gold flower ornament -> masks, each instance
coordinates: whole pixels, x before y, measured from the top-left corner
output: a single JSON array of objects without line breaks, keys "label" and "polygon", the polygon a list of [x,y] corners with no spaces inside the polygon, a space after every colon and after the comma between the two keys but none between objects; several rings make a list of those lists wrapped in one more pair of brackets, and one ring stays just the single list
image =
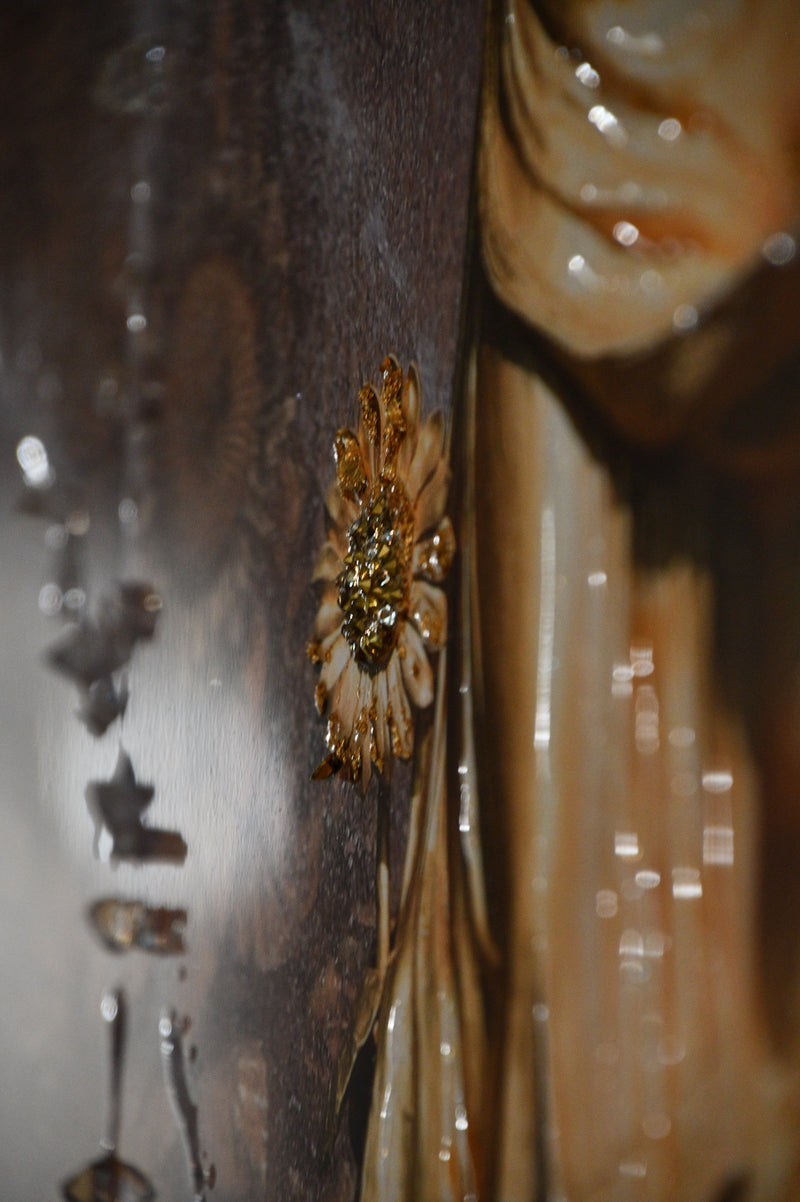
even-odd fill
[{"label": "gold flower ornament", "polygon": [[455,552],[454,528],[444,512],[450,475],[444,447],[444,418],[438,412],[422,423],[419,376],[413,364],[405,374],[392,356],[383,360],[380,396],[370,383],[361,388],[359,430],[339,429],[334,444],[337,478],[328,495],[327,508],[332,523],[313,575],[325,585],[307,654],[322,667],[315,694],[318,712],[327,718],[327,754],[314,773],[315,780],[337,773],[367,785],[373,762],[381,774],[389,772],[394,757],[408,759],[413,749],[412,705],[424,709],[433,700],[434,678],[428,655],[442,648],[447,630],[447,607],[443,584]]}]

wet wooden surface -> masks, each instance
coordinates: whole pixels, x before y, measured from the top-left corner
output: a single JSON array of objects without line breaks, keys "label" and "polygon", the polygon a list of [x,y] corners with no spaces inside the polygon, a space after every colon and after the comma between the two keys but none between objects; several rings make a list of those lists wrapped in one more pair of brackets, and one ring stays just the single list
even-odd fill
[{"label": "wet wooden surface", "polygon": [[[214,1198],[349,1200],[355,1196],[369,1065],[337,1117],[332,1085],[365,970],[374,957],[375,797],[340,783],[310,784],[324,744],[313,706],[315,671],[303,653],[317,604],[310,573],[325,531],[322,499],[332,477],[332,434],[355,419],[357,391],[389,351],[419,364],[426,410],[449,407],[458,340],[480,52],[479,3],[334,5],[289,0],[132,3],[22,3],[0,14],[0,274],[3,689],[0,722],[4,778],[0,831],[4,852],[0,954],[6,1003],[0,1046],[5,1088],[0,1110],[2,1197],[54,1197],[59,1183],[98,1155],[109,1074],[108,1034],[99,1009],[104,989],[121,984],[129,1006],[119,1154],[149,1176],[163,1198],[190,1196],[190,1161],[164,1075],[164,1019],[185,1020],[186,1084],[197,1111],[202,1167],[216,1176]],[[133,642],[124,664],[130,697],[124,715],[97,737],[78,719],[76,681],[48,669],[44,652],[64,637],[64,622],[96,610],[118,580],[147,580],[161,601],[153,638]],[[96,838],[86,785],[112,778],[123,748],[138,781],[155,789],[145,822],[180,834],[189,849],[184,863],[111,864],[108,832]],[[86,906],[110,895],[188,911],[185,955],[110,954],[85,921]],[[14,451],[31,434],[45,445],[56,483],[41,492],[25,485]],[[392,781],[394,876],[398,879],[410,772],[403,770]]]}]

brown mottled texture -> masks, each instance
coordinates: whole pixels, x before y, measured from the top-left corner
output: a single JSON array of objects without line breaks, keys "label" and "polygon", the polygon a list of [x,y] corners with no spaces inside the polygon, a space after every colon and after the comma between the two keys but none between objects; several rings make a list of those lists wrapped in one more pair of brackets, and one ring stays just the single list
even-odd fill
[{"label": "brown mottled texture", "polygon": [[[309,578],[325,529],[323,498],[332,478],[335,429],[351,421],[359,388],[389,352],[418,364],[427,409],[449,411],[459,332],[480,57],[481,5],[461,0],[336,4],[314,0],[149,0],[110,5],[92,0],[25,0],[0,12],[0,478],[4,503],[4,680],[31,680],[4,701],[0,720],[39,769],[5,775],[25,781],[4,804],[0,839],[22,849],[4,883],[3,906],[23,915],[3,944],[5,977],[21,983],[0,1039],[6,1069],[25,1084],[2,1111],[4,1199],[51,1196],[58,1181],[93,1156],[105,1087],[96,1005],[112,963],[82,924],[82,905],[110,891],[188,910],[184,981],[174,961],[125,957],[131,1021],[120,1152],[151,1176],[161,1197],[181,1197],[190,1186],[179,1132],[166,1103],[158,1060],[157,1017],[162,1007],[190,1014],[198,1057],[187,1066],[206,1166],[215,1163],[217,1198],[348,1201],[356,1195],[358,1132],[331,1107],[337,1060],[374,950],[375,799],[339,782],[310,783],[319,741],[313,669],[303,654],[317,602]],[[90,605],[108,581],[144,566],[164,598],[164,617],[155,643],[132,657],[128,711],[95,742],[73,716],[74,696],[39,668],[38,649],[55,634],[36,611],[36,596],[53,563],[44,521],[10,515],[20,485],[13,447],[29,432],[44,440],[59,483],[42,507],[60,522],[78,502],[91,514],[90,532],[69,542]],[[120,740],[154,790],[153,825],[179,829],[189,848],[185,869],[122,868],[114,884],[108,864],[94,861],[81,792],[87,780],[108,777]],[[392,777],[392,861],[396,902],[410,774],[404,766]],[[121,533],[116,512],[126,498],[129,532]]]}]

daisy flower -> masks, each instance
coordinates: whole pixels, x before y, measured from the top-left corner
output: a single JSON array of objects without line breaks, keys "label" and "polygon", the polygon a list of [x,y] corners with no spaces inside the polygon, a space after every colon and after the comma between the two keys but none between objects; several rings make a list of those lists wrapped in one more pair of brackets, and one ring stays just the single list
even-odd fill
[{"label": "daisy flower", "polygon": [[412,706],[425,709],[433,700],[434,678],[428,654],[442,648],[447,630],[447,604],[442,586],[454,555],[455,541],[451,522],[444,512],[450,474],[444,448],[444,421],[440,412],[421,423],[420,381],[413,364],[406,375],[392,356],[383,361],[381,395],[368,383],[359,393],[360,415],[358,430],[339,429],[334,444],[337,478],[328,495],[327,508],[332,523],[313,575],[325,585],[307,654],[322,669],[315,693],[318,712],[327,719],[327,754],[314,773],[315,780],[337,773],[367,786],[373,762],[381,774],[390,770],[393,757],[408,759],[413,748]]}]

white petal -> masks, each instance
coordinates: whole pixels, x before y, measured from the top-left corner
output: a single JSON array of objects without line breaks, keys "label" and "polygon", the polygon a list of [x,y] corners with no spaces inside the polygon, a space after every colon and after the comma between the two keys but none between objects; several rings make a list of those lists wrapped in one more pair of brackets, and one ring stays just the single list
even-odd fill
[{"label": "white petal", "polygon": [[415,534],[417,538],[439,522],[444,514],[450,478],[450,471],[449,466],[445,460],[440,460],[438,466],[418,497],[415,515]]},{"label": "white petal", "polygon": [[349,739],[352,734],[355,721],[358,712],[359,692],[359,679],[362,674],[353,660],[349,658],[343,670],[333,685],[331,694],[330,713],[338,718],[345,738]]},{"label": "white petal", "polygon": [[376,677],[374,683],[374,697],[376,709],[375,736],[379,761],[386,765],[389,759],[387,752],[389,745],[386,716],[388,699],[387,690],[387,677],[385,672],[381,672]]},{"label": "white petal", "polygon": [[334,581],[343,569],[343,560],[339,549],[333,540],[329,539],[323,545],[314,567],[312,577],[313,581],[323,580]]},{"label": "white petal", "polygon": [[358,509],[355,503],[343,498],[336,483],[330,487],[326,497],[326,509],[338,530],[343,531],[348,528],[357,515]]},{"label": "white petal", "polygon": [[342,624],[343,615],[338,603],[338,589],[332,582],[324,590],[319,609],[315,618],[314,631],[315,638],[320,641],[324,639]]},{"label": "white petal", "polygon": [[412,702],[419,708],[425,708],[433,701],[434,685],[434,677],[420,636],[410,623],[406,623],[400,637],[399,646],[402,650],[401,661],[403,679]]},{"label": "white petal", "polygon": [[421,402],[421,389],[416,365],[412,363],[409,368],[408,373],[404,381],[402,399],[403,409],[406,419],[406,434],[398,456],[398,468],[402,476],[407,478],[417,447]]},{"label": "white petal", "polygon": [[413,720],[402,678],[398,655],[394,654],[386,670],[388,703],[391,709],[393,731],[392,746],[393,753],[401,758],[409,758],[413,749]]},{"label": "white petal", "polygon": [[447,604],[444,592],[422,580],[416,580],[412,583],[410,597],[410,616],[425,645],[436,651],[441,649],[446,639],[447,629]]},{"label": "white petal", "polygon": [[409,497],[414,501],[425,484],[435,470],[442,457],[444,430],[444,419],[442,414],[437,412],[426,421],[419,432],[411,461],[407,471],[406,486]]},{"label": "white petal", "polygon": [[320,651],[323,663],[320,679],[328,693],[330,693],[346,666],[351,656],[350,649],[343,635],[340,630],[327,647],[324,644]]}]

